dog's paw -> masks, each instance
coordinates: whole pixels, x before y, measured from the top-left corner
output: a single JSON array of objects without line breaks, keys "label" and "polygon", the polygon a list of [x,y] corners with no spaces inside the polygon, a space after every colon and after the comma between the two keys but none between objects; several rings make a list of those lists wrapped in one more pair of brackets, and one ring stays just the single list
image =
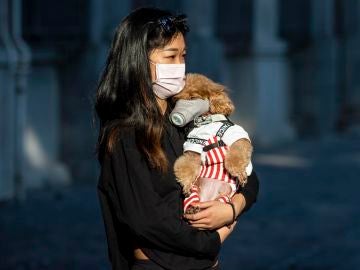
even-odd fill
[{"label": "dog's paw", "polygon": [[186,208],[185,214],[195,214],[200,212],[202,210],[197,206],[190,205],[187,209]]},{"label": "dog's paw", "polygon": [[252,147],[249,141],[245,139],[242,139],[235,142],[231,145],[229,150],[225,156],[224,165],[226,169],[232,176],[237,177],[242,185],[246,184],[247,179],[247,175],[246,170],[247,167],[250,162],[252,150]]},{"label": "dog's paw", "polygon": [[248,160],[244,160],[244,158],[229,151],[225,157],[224,164],[226,169],[232,176],[237,177],[243,179],[244,177],[244,173],[246,176],[246,168],[248,164]]},{"label": "dog's paw", "polygon": [[183,155],[178,158],[175,162],[174,167],[174,171],[177,181],[181,184],[183,188],[183,192],[186,194],[189,194],[192,185],[196,180],[200,171],[200,165],[196,164]]},{"label": "dog's paw", "polygon": [[241,186],[242,187],[244,187],[246,185],[248,176],[246,172],[245,171],[243,172],[238,176],[237,176],[239,183]]}]

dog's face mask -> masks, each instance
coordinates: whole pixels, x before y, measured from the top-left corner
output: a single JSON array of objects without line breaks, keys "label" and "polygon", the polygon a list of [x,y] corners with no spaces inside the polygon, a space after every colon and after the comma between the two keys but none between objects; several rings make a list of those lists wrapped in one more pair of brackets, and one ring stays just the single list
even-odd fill
[{"label": "dog's face mask", "polygon": [[209,102],[206,98],[206,100],[201,99],[197,99],[187,100],[181,99],[177,101],[175,106],[169,117],[171,122],[175,125],[178,126],[183,127],[198,116],[204,113],[209,111]]}]

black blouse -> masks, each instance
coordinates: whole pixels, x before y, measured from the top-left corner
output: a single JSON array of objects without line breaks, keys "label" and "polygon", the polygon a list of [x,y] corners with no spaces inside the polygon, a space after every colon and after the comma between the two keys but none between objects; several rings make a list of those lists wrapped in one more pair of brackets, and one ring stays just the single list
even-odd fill
[{"label": "black blouse", "polygon": [[[136,147],[134,129],[124,131],[112,154],[104,157],[101,166],[101,171],[98,183],[98,192],[107,238],[109,258],[111,262],[113,270],[122,270],[131,268],[133,253],[133,240],[137,243],[148,257],[166,269],[205,269],[210,267],[217,259],[221,244],[219,235],[216,231],[198,230],[191,226],[182,219],[183,212],[182,201],[183,197],[181,187],[177,182],[171,168],[178,156],[182,154],[182,148],[184,137],[181,131],[167,123],[166,128],[166,135],[163,140],[163,146],[169,161],[170,166],[167,174],[162,174],[150,168],[146,161]],[[248,178],[248,183],[241,192],[246,200],[245,212],[255,202],[258,191],[258,182],[255,172]]]}]

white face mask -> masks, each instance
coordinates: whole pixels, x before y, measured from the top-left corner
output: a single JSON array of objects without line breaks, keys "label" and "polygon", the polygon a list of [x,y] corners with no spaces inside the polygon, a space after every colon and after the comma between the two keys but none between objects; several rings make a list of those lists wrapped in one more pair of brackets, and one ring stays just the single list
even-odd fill
[{"label": "white face mask", "polygon": [[[160,64],[156,63],[156,79],[153,83],[153,90],[156,95],[161,99],[166,99],[180,92],[184,88],[185,82],[185,64]],[[155,64],[151,62],[151,60],[150,63]]]}]

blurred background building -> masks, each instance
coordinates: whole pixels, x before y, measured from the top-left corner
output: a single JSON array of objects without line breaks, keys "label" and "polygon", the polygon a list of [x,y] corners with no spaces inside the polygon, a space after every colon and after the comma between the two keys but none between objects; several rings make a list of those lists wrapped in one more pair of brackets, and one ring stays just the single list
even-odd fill
[{"label": "blurred background building", "polygon": [[237,109],[233,118],[247,129],[257,146],[270,146],[310,138],[323,139],[343,133],[360,133],[360,0],[202,0],[165,1],[155,0],[64,0],[60,1],[38,0],[0,0],[0,201],[12,198],[25,199],[27,189],[48,186],[67,185],[74,182],[96,182],[98,173],[98,167],[94,153],[97,136],[97,124],[93,123],[92,105],[97,82],[105,61],[114,30],[124,16],[138,6],[156,6],[187,14],[191,28],[187,41],[188,45],[187,71],[203,73],[228,86]]}]

